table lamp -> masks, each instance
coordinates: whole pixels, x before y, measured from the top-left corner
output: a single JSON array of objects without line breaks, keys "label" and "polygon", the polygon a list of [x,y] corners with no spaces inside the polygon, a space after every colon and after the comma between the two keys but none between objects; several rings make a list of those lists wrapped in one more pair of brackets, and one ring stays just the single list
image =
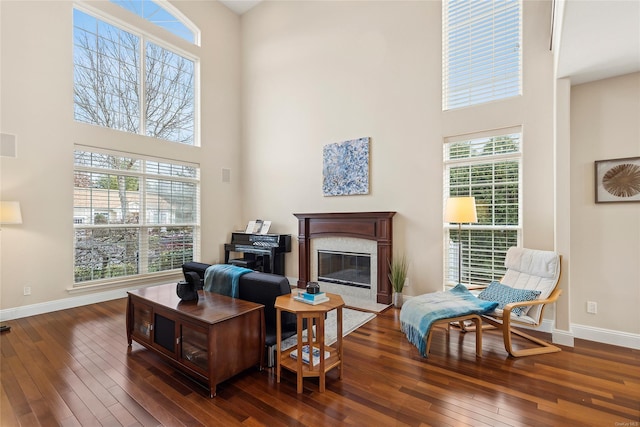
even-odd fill
[{"label": "table lamp", "polygon": [[461,259],[462,253],[461,230],[461,223],[477,223],[477,215],[475,201],[475,197],[450,197],[446,202],[444,218],[445,222],[454,223],[458,223],[458,234],[459,238],[458,253],[458,283],[461,283]]},{"label": "table lamp", "polygon": [[21,211],[19,202],[15,201],[0,201],[0,224],[4,225],[7,224],[21,224],[22,222]]}]

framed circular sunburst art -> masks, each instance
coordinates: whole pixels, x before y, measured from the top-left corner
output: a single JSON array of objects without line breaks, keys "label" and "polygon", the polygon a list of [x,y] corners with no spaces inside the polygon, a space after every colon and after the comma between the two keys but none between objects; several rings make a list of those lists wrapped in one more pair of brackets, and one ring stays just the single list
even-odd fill
[{"label": "framed circular sunburst art", "polygon": [[640,202],[640,157],[625,158],[597,161],[595,163],[595,178],[596,182],[595,191],[595,203],[616,202]]}]

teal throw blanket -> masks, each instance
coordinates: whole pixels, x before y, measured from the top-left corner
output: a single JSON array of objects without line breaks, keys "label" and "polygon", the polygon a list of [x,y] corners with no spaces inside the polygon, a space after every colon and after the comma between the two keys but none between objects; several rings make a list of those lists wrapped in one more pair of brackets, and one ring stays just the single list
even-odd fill
[{"label": "teal throw blanket", "polygon": [[470,293],[464,285],[459,284],[450,290],[425,294],[408,299],[403,305],[400,313],[401,329],[406,335],[409,341],[417,347],[423,357],[427,357],[426,352],[426,339],[434,322],[444,319],[474,314],[481,315],[492,311],[498,306],[497,302],[480,300]]},{"label": "teal throw blanket", "polygon": [[216,264],[208,267],[205,271],[204,284],[203,288],[204,290],[236,298],[239,296],[239,280],[241,276],[247,273],[253,272],[253,270],[228,264]]}]

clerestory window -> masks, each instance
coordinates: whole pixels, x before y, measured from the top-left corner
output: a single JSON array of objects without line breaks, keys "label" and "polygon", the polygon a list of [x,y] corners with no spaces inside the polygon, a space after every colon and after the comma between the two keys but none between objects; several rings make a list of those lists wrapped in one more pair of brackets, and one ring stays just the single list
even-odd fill
[{"label": "clerestory window", "polygon": [[522,94],[521,76],[522,72],[521,35],[521,0],[516,0],[443,0],[443,78],[443,110],[449,110],[516,96]]},{"label": "clerestory window", "polygon": [[183,263],[193,260],[197,247],[199,220],[199,166],[126,153],[111,152],[77,146],[74,157],[74,209],[73,219],[75,235],[74,244],[75,252],[74,263],[75,285],[80,286],[98,281],[102,283],[160,273],[180,268]]},{"label": "clerestory window", "polygon": [[196,101],[195,80],[197,63],[196,59],[158,42],[150,40],[147,34],[127,28],[126,30],[112,22],[75,8],[74,13],[74,116],[77,121],[189,145],[196,145]]},{"label": "clerestory window", "polygon": [[154,24],[169,31],[174,34],[192,43],[197,44],[198,32],[186,19],[180,16],[179,12],[166,1],[140,0],[110,0],[111,2],[120,6],[128,10]]},{"label": "clerestory window", "polygon": [[521,189],[522,145],[520,128],[512,128],[481,134],[446,138],[444,146],[444,185],[443,198],[462,196],[475,196],[478,222],[473,224],[462,224],[460,233],[457,224],[444,223],[444,274],[445,286],[455,285],[458,280],[458,253],[462,254],[460,275],[462,283],[468,285],[486,285],[495,280],[499,280],[504,275],[504,260],[509,247],[520,246],[522,231],[522,193]]}]

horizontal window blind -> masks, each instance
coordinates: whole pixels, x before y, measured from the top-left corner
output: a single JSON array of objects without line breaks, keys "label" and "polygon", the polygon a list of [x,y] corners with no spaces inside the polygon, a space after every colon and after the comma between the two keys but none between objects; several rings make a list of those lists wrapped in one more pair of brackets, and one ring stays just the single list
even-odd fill
[{"label": "horizontal window blind", "polygon": [[460,231],[456,225],[445,224],[444,230],[445,246],[444,262],[445,284],[454,284],[458,279],[458,256],[460,248],[462,258],[461,269],[462,282],[466,284],[485,285],[500,278],[504,273],[504,258],[508,247],[519,246],[521,231],[521,134],[508,129],[511,133],[467,139],[453,138],[445,140],[444,148],[445,182],[443,195],[445,200],[449,197],[466,196],[475,196],[478,222],[474,224],[462,224]]},{"label": "horizontal window blind", "polygon": [[443,5],[443,111],[510,97],[521,94],[521,2],[517,0],[444,0]]},{"label": "horizontal window blind", "polygon": [[169,161],[123,153],[100,152],[78,147],[75,152],[74,202],[75,255],[74,264],[76,285],[98,280],[114,280],[119,277],[155,273],[179,268],[183,263],[194,259],[194,254],[197,250],[199,223],[199,170],[198,166],[173,163]]}]

